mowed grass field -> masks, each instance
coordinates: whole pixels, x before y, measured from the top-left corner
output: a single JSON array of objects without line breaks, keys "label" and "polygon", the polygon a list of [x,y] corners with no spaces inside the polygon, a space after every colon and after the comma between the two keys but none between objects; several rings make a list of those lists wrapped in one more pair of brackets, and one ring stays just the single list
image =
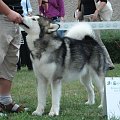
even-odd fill
[{"label": "mowed grass field", "polygon": [[[29,111],[24,113],[18,113],[20,114],[12,113],[7,115],[9,116],[5,117],[1,117],[0,120],[108,120],[102,116],[102,109],[98,109],[98,105],[100,104],[100,97],[97,89],[95,88],[96,98],[96,102],[94,105],[88,106],[90,105],[85,105],[85,103],[87,99],[87,94],[85,89],[78,80],[69,82],[63,82],[62,91],[61,105],[60,114],[59,116],[51,117],[48,116],[49,111],[51,106],[51,97],[50,86],[48,89],[47,102],[45,110],[45,114],[42,116],[33,116],[31,115],[32,113],[36,108],[37,104],[36,79],[34,75],[33,71],[28,71],[27,68],[23,67],[22,70],[18,71],[13,81],[12,92],[13,99],[14,99],[16,103],[19,103],[24,105],[29,108]],[[116,64],[115,67],[115,69],[108,72],[106,76],[120,76],[120,64]]]}]

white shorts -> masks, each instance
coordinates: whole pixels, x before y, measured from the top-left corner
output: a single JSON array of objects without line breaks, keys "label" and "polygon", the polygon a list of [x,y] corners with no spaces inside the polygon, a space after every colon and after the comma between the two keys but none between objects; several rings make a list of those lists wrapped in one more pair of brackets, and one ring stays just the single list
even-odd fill
[{"label": "white shorts", "polygon": [[18,56],[19,56],[18,52],[20,47],[20,41],[19,26],[14,24],[8,20],[6,16],[0,14],[0,31],[1,29],[0,34],[0,78],[3,78],[8,80],[12,80],[17,70],[17,66],[16,65],[18,61]]}]

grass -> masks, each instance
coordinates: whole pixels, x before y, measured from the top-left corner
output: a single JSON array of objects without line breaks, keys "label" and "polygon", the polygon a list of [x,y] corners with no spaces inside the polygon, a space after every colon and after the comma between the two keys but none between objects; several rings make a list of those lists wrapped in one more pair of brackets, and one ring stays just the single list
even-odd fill
[{"label": "grass", "polygon": [[[102,116],[102,110],[97,108],[100,102],[100,98],[97,90],[95,89],[96,96],[96,101],[95,105],[90,106],[84,104],[86,100],[87,96],[85,89],[80,83],[79,85],[79,81],[74,81],[66,83],[63,83],[62,91],[61,106],[60,115],[55,117],[49,117],[48,115],[51,105],[51,98],[50,87],[48,90],[47,103],[44,116],[39,117],[41,116],[33,116],[31,115],[32,113],[36,108],[37,102],[36,83],[36,79],[34,75],[33,71],[29,71],[25,68],[22,68],[22,70],[17,72],[17,73],[13,81],[12,94],[14,100],[18,103],[20,103],[26,106],[30,109],[30,111],[26,113],[21,113],[17,114],[13,113],[7,115],[9,116],[2,118],[0,118],[0,120],[41,120],[39,119],[46,120],[108,120]],[[116,66],[114,70],[108,72],[106,76],[120,76],[120,65],[118,64],[114,65]]]},{"label": "grass", "polygon": [[120,31],[120,30],[102,30],[101,33],[101,37],[104,43],[105,41],[108,42],[120,41],[120,33],[119,35]]}]

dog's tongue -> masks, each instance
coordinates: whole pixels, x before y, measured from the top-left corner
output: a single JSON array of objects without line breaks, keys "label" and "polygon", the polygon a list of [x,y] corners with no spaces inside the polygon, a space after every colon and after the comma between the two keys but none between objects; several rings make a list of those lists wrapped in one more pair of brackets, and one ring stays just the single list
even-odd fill
[{"label": "dog's tongue", "polygon": [[25,27],[29,29],[29,25],[28,27],[25,23],[24,24],[23,22],[19,24],[26,26]]}]

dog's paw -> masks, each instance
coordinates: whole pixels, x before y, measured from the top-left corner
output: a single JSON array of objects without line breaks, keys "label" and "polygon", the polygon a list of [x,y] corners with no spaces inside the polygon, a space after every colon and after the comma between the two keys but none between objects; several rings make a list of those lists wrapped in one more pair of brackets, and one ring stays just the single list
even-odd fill
[{"label": "dog's paw", "polygon": [[51,108],[50,113],[49,111],[49,116],[58,116],[59,114],[59,109],[57,109]]},{"label": "dog's paw", "polygon": [[60,114],[57,112],[51,112],[50,111],[49,116],[58,116]]},{"label": "dog's paw", "polygon": [[49,114],[49,116],[58,116],[60,114],[58,112],[50,111]]},{"label": "dog's paw", "polygon": [[37,111],[37,110],[33,112],[32,115],[42,116],[43,112],[44,111]]}]

